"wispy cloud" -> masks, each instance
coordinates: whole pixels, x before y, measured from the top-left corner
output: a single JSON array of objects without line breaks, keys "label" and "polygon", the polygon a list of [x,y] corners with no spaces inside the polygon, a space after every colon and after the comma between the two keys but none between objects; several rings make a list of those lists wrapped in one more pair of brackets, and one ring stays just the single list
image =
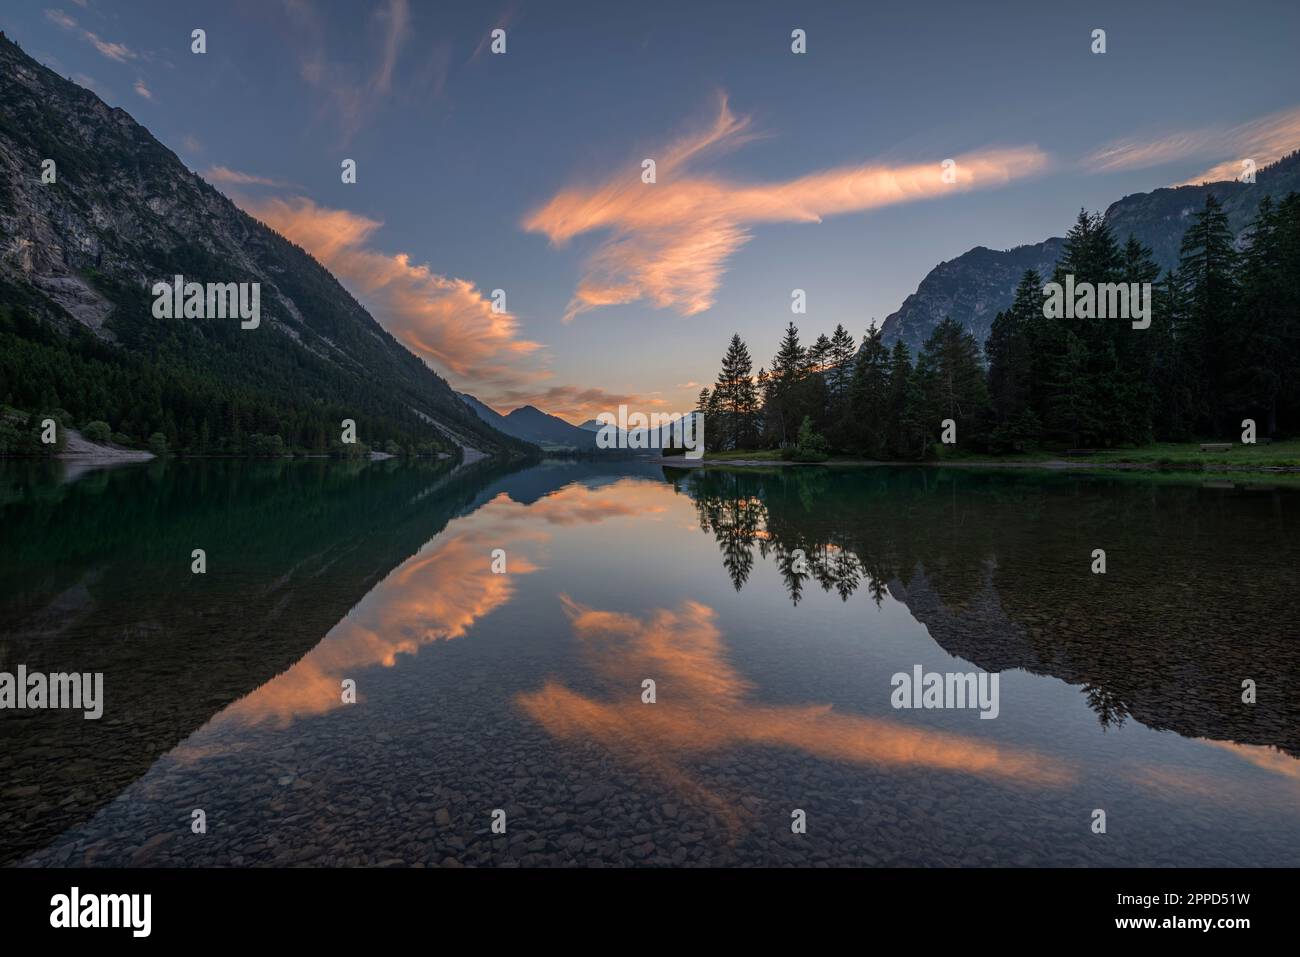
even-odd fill
[{"label": "wispy cloud", "polygon": [[73,30],[77,28],[77,24],[75,20],[60,9],[45,9],[45,15],[47,19],[64,29]]},{"label": "wispy cloud", "polygon": [[63,29],[77,33],[107,58],[123,63],[139,59],[139,54],[132,50],[125,43],[106,41],[93,32],[80,26],[76,20],[60,9],[45,9],[45,15],[50,21]]},{"label": "wispy cloud", "polygon": [[565,320],[597,307],[646,300],[658,308],[672,308],[684,315],[694,315],[711,307],[729,258],[750,239],[755,224],[788,222],[819,223],[826,217],[941,196],[952,192],[997,186],[1044,170],[1048,157],[1036,147],[1024,146],[956,156],[956,183],[944,183],[941,160],[907,166],[872,164],[834,168],[785,181],[752,184],[689,172],[693,164],[755,138],[750,119],[733,114],[723,96],[716,117],[706,126],[649,155],[656,160],[656,184],[642,183],[638,162],[596,183],[566,188],[526,217],[522,226],[560,245],[585,232],[600,231],[610,234],[586,262],[583,276],[566,311]]},{"label": "wispy cloud", "polygon": [[354,67],[335,60],[329,57],[324,26],[314,8],[302,0],[283,0],[293,20],[296,34],[302,38],[303,45],[299,60],[299,73],[303,80],[324,95],[326,111],[338,118],[346,141],[354,136],[383,101],[391,95],[401,52],[410,34],[410,10],[407,0],[388,0],[374,14],[373,21],[380,31],[379,56],[369,75],[360,75]]},{"label": "wispy cloud", "polygon": [[1275,161],[1300,146],[1300,107],[1279,111],[1236,126],[1211,126],[1167,133],[1152,137],[1131,137],[1111,142],[1084,158],[1083,165],[1089,170],[1102,173],[1146,168],[1185,160],[1214,163],[1202,172],[1173,185],[1186,185],[1233,179],[1242,174],[1242,160],[1252,159],[1259,168]]},{"label": "wispy cloud", "polygon": [[236,170],[220,165],[216,165],[208,168],[203,174],[204,178],[214,182],[238,186],[246,186],[251,185],[268,187],[283,188],[292,185],[282,181]]},{"label": "wispy cloud", "polygon": [[155,98],[153,94],[141,78],[137,78],[133,88],[136,93],[144,99],[152,101]]},{"label": "wispy cloud", "polygon": [[436,274],[428,265],[415,265],[407,254],[382,252],[370,245],[382,222],[347,211],[322,207],[303,197],[241,202],[250,213],[305,249],[368,304],[375,317],[410,350],[469,387],[510,385],[521,387],[546,373],[515,364],[540,349],[540,344],[520,337],[517,318],[508,312],[493,312],[491,299],[484,296],[472,282]]}]

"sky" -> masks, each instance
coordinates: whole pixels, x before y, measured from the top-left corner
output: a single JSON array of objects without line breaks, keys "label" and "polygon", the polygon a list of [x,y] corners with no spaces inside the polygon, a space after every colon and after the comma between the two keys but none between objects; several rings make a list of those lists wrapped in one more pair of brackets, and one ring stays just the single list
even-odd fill
[{"label": "sky", "polygon": [[[453,384],[504,412],[528,403],[577,423],[625,403],[631,411],[687,411],[714,377],[733,332],[746,340],[756,367],[768,364],[789,319],[808,341],[843,324],[856,337],[897,309],[931,268],[978,245],[1001,249],[1064,234],[1080,208],[1100,210],[1131,192],[1236,175],[1243,157],[1261,166],[1300,146],[1300,3],[1116,3],[768,2],[709,3],[366,0],[239,0],[199,3],[170,0],[15,0],[0,15],[0,26],[32,56],[122,108],[231,199],[311,252],[402,342]],[[805,290],[806,314],[790,311],[794,289]],[[356,183],[342,183],[343,160],[356,160]],[[195,28],[205,30],[206,53],[191,52]],[[504,30],[505,52],[493,52],[493,30]],[[806,53],[792,51],[794,30],[803,30]],[[1097,29],[1105,30],[1105,53],[1093,53]],[[655,182],[644,182],[645,159],[654,159]]]}]

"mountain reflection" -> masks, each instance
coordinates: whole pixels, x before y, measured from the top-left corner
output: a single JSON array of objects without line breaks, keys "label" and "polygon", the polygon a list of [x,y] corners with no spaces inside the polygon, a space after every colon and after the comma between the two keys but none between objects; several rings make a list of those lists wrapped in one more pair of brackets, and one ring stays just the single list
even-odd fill
[{"label": "mountain reflection", "polygon": [[[1103,727],[1118,726],[1131,717],[1150,727],[1183,735],[1278,747],[1294,758],[1300,748],[1300,646],[1294,639],[1292,599],[1300,590],[1300,494],[1287,489],[1214,488],[1152,476],[1100,476],[890,468],[852,471],[787,468],[778,472],[666,469],[670,482],[693,499],[701,529],[715,537],[723,565],[737,590],[744,588],[757,558],[774,562],[795,605],[811,585],[847,600],[862,587],[878,604],[886,593],[903,602],[945,650],[992,672],[1020,668],[1079,686]],[[1092,549],[1107,550],[1108,573],[1090,573]],[[1241,701],[1244,678],[1263,689],[1254,705]]]},{"label": "mountain reflection", "polygon": [[[284,675],[385,576],[471,503],[479,490],[504,472],[490,463],[455,471],[449,462],[397,468],[398,463],[226,462],[169,463],[95,472],[68,484],[49,468],[10,464],[0,472],[0,522],[7,530],[0,556],[0,667],[25,663],[31,670],[104,672],[107,701],[105,720],[89,722],[67,712],[7,711],[0,723],[0,761],[8,786],[0,792],[0,818],[11,821],[0,844],[0,864],[7,863],[92,814],[228,705]],[[208,553],[208,574],[190,574],[190,551],[200,544]]]},{"label": "mountain reflection", "polygon": [[[252,725],[270,721],[285,727],[295,719],[322,714],[342,706],[341,682],[372,666],[394,667],[401,655],[413,655],[430,643],[461,638],[479,621],[514,598],[519,576],[528,576],[544,564],[543,548],[551,537],[546,527],[594,524],[615,517],[651,513],[663,507],[655,501],[660,490],[644,483],[623,481],[593,489],[577,483],[561,488],[530,504],[519,503],[502,491],[472,513],[454,520],[416,554],[397,567],[313,648],[289,669],[220,713],[213,726]],[[507,551],[506,573],[496,574],[491,571],[492,552],[499,547]],[[198,757],[182,748],[179,757]],[[365,695],[363,682],[358,689],[359,699]]]}]

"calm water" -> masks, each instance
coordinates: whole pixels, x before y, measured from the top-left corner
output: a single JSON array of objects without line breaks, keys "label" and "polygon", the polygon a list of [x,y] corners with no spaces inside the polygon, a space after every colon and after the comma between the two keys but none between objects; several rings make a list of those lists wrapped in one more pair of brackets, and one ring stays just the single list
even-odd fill
[{"label": "calm water", "polygon": [[[73,477],[54,467],[0,465],[0,670],[104,672],[107,702],[101,721],[52,711],[0,711],[0,863],[35,865],[689,864],[970,865],[1300,865],[1300,492],[1159,477],[917,469],[694,471],[639,464],[544,464],[519,471],[315,463],[146,465]],[[891,706],[891,675],[924,671],[1000,673],[998,718],[969,709],[898,710]],[[192,549],[206,549],[208,574],[190,574]],[[1107,574],[1090,573],[1092,549],[1107,550]],[[1241,703],[1245,678],[1257,682],[1258,703]],[[206,812],[207,834],[191,833],[193,810]],[[793,810],[806,812],[807,833],[791,833]],[[1092,833],[1094,809],[1106,811],[1106,834]],[[356,681],[357,703],[342,702],[344,680]],[[506,834],[492,833],[493,811],[505,812]],[[493,573],[493,550],[504,549],[506,573]],[[655,681],[656,703],[642,702],[644,679]]]}]

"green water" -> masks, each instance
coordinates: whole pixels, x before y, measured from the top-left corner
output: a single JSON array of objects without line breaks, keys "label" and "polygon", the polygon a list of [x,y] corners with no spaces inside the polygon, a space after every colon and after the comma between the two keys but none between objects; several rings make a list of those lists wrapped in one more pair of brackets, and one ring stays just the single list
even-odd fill
[{"label": "green water", "polygon": [[[103,672],[106,704],[98,722],[69,711],[0,711],[0,861],[12,864],[194,865],[365,864],[1296,865],[1300,858],[1300,642],[1294,610],[1300,587],[1300,492],[1147,476],[889,468],[702,471],[638,463],[546,463],[528,468],[215,462],[151,464],[71,476],[56,466],[0,464],[0,670]],[[891,677],[921,671],[998,675],[996,718],[971,707],[897,709]],[[206,574],[190,571],[195,548],[206,552]],[[1094,549],[1105,550],[1106,573],[1094,574]],[[202,809],[206,834],[190,827]]]}]

